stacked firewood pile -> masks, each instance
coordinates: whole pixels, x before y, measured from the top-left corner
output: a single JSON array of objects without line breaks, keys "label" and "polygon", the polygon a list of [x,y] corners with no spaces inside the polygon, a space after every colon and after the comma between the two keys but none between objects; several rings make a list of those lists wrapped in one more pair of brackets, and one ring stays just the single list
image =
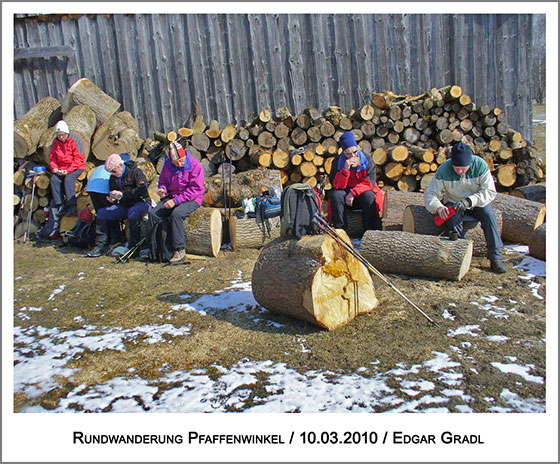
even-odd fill
[{"label": "stacked firewood pile", "polygon": [[[150,185],[150,195],[157,201],[157,180],[165,159],[163,151],[168,142],[177,140],[204,166],[207,192],[203,206],[222,207],[225,203],[238,208],[244,197],[254,196],[272,186],[301,182],[329,190],[331,186],[328,178],[334,158],[339,153],[338,138],[346,131],[352,131],[362,150],[371,154],[377,165],[379,185],[386,190],[423,191],[439,166],[447,159],[450,145],[458,141],[469,143],[489,164],[499,190],[505,192],[543,180],[544,174],[535,150],[507,123],[501,110],[484,105],[477,107],[458,85],[432,90],[418,96],[396,95],[389,91],[371,94],[371,101],[360,108],[344,113],[339,107],[331,106],[325,111],[310,107],[295,116],[285,106],[274,111],[262,110],[253,120],[222,126],[215,120],[206,122],[195,106],[193,124],[166,133],[155,132],[153,138],[141,139],[138,135],[138,126],[132,115],[125,111],[118,111],[121,105],[87,79],[79,79],[69,90],[61,102],[51,97],[42,98],[21,120],[14,122],[14,205],[18,208],[25,188],[30,193],[31,179],[24,179],[24,170],[34,164],[48,165],[48,158],[54,135],[54,126],[62,117],[67,122],[78,145],[87,156],[86,171],[77,183],[79,209],[89,202],[85,189],[90,173],[112,153],[129,153],[145,173]],[[48,171],[37,179],[35,196],[26,195],[23,212],[33,209],[33,220],[39,224],[45,220],[42,209],[50,200],[50,175]]]}]

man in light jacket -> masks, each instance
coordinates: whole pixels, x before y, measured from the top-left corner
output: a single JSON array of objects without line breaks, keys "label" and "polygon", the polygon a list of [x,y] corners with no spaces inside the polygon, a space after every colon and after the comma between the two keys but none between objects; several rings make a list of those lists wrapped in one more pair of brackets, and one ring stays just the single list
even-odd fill
[{"label": "man in light jacket", "polygon": [[[172,241],[174,253],[169,261],[173,266],[184,262],[186,258],[184,220],[202,205],[205,190],[204,183],[204,172],[199,161],[192,156],[178,142],[171,142],[166,148],[167,157],[159,177],[158,186],[158,193],[161,199],[153,210],[149,213],[146,231],[146,242],[151,243],[155,226],[165,220],[170,221]],[[145,256],[147,250],[143,250],[140,256]]]},{"label": "man in light jacket", "polygon": [[[464,238],[463,223],[466,214],[480,221],[484,232],[492,271],[503,274],[507,270],[502,258],[503,243],[501,239],[497,222],[491,203],[496,197],[495,185],[487,163],[480,157],[474,155],[472,149],[467,145],[461,142],[452,147],[451,158],[441,165],[424,193],[424,200],[426,208],[430,213],[439,215],[443,219],[448,219],[443,224],[448,233],[450,239]],[[454,206],[456,212],[454,216],[449,217],[449,206]]]}]

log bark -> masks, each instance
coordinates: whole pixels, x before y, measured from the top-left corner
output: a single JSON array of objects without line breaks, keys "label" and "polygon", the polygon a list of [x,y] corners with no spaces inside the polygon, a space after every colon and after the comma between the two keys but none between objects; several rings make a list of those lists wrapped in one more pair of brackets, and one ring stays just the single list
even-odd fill
[{"label": "log bark", "polygon": [[280,235],[280,218],[278,217],[269,219],[263,223],[259,217],[251,218],[246,216],[241,219],[237,218],[234,215],[229,218],[229,235],[233,251],[234,250],[251,248],[252,249],[259,249],[273,240],[277,239]]},{"label": "log bark", "polygon": [[[247,171],[232,175],[231,196],[229,192],[229,183],[228,174],[226,174],[226,197],[233,208],[242,207],[242,199],[256,197],[261,193],[272,187],[277,187],[281,192],[282,188],[279,170],[259,168],[253,170]],[[204,198],[203,206],[214,207],[224,207],[224,197],[222,179],[220,174],[204,180],[206,191]]]},{"label": "log bark", "polygon": [[62,118],[61,105],[55,98],[49,97],[45,97],[35,105],[20,119],[14,122],[14,157],[19,158],[23,158],[35,152],[41,136],[49,127],[53,126]]},{"label": "log bark", "polygon": [[528,245],[532,231],[545,222],[546,208],[542,203],[532,201],[501,193],[498,193],[493,203],[493,207],[502,211],[504,224],[502,234],[502,239],[510,243],[519,243]]},{"label": "log bark", "polygon": [[186,251],[191,254],[217,257],[220,250],[222,239],[222,224],[221,213],[218,208],[209,208],[201,207],[184,220],[186,244]]},{"label": "log bark", "polygon": [[535,184],[518,187],[511,191],[510,195],[528,200],[542,203],[546,203],[546,184],[541,183],[539,184]]},{"label": "log bark", "polygon": [[[360,314],[372,311],[378,304],[372,280],[366,267],[327,235],[306,236],[299,240],[276,239],[262,249],[256,262],[252,275],[252,287],[255,298],[260,305],[272,311],[309,322],[329,330],[344,326]],[[340,234],[347,237],[342,230]]]},{"label": "log bark", "polygon": [[[429,213],[424,206],[408,205],[403,212],[403,231],[413,233],[424,235],[441,235],[444,229],[435,225],[432,219],[436,216]],[[487,252],[487,246],[483,230],[479,222],[464,221],[463,226],[465,239],[473,240],[473,256],[486,256]],[[494,213],[496,217],[498,224],[499,233],[502,234],[503,228],[503,217],[502,212],[498,209],[494,208]]]},{"label": "log bark", "polygon": [[469,271],[473,253],[473,241],[463,239],[452,241],[446,238],[417,234],[401,231],[382,231],[368,230],[363,235],[359,252],[381,272],[402,274],[406,275],[458,281]]},{"label": "log bark", "polygon": [[108,95],[87,78],[82,78],[74,83],[67,92],[62,101],[62,112],[65,114],[69,112],[71,108],[77,105],[85,105],[91,108],[95,115],[98,127],[102,125],[112,116],[117,112],[121,104]]},{"label": "log bark", "polygon": [[129,112],[124,111],[116,114],[107,119],[102,125],[97,128],[93,137],[91,150],[94,156],[99,160],[104,161],[113,153],[127,153],[131,155],[131,159],[135,159],[142,142],[137,133],[138,127],[136,121]]},{"label": "log bark", "polygon": [[529,250],[529,255],[543,261],[546,261],[546,223],[543,223],[533,231],[530,237]]},{"label": "log bark", "polygon": [[411,205],[423,206],[424,204],[423,194],[418,192],[407,192],[392,190],[387,190],[385,193],[385,197],[383,219],[384,230],[402,230],[403,224],[403,213],[406,206]]}]

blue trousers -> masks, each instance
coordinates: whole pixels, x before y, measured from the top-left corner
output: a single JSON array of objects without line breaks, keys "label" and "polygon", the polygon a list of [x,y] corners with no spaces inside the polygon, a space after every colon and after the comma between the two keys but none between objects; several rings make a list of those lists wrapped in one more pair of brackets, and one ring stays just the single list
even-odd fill
[{"label": "blue trousers", "polygon": [[[460,238],[464,238],[463,224],[465,215],[471,216],[480,222],[484,233],[487,245],[487,257],[491,260],[501,259],[502,254],[503,243],[500,236],[498,224],[491,203],[483,207],[476,207],[467,210],[463,213],[458,212],[444,223],[446,229],[456,231]],[[446,206],[450,206],[454,203],[446,203]]]},{"label": "blue trousers", "polygon": [[128,225],[130,229],[130,234],[129,247],[136,245],[140,239],[140,221],[148,212],[151,208],[151,205],[145,202],[141,201],[130,207],[126,207],[118,204],[114,204],[110,206],[102,208],[97,212],[97,220],[102,221],[118,221],[124,219],[128,219]]}]

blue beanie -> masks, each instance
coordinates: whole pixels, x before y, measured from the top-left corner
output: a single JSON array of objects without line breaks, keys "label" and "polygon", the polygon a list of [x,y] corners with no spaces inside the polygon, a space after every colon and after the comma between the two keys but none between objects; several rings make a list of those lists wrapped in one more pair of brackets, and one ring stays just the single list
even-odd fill
[{"label": "blue beanie", "polygon": [[339,142],[341,146],[343,151],[350,147],[355,146],[357,146],[357,143],[352,132],[346,132],[340,136]]},{"label": "blue beanie", "polygon": [[461,142],[456,144],[452,148],[451,155],[452,165],[457,166],[463,167],[471,165],[473,153],[471,148],[467,145]]}]

